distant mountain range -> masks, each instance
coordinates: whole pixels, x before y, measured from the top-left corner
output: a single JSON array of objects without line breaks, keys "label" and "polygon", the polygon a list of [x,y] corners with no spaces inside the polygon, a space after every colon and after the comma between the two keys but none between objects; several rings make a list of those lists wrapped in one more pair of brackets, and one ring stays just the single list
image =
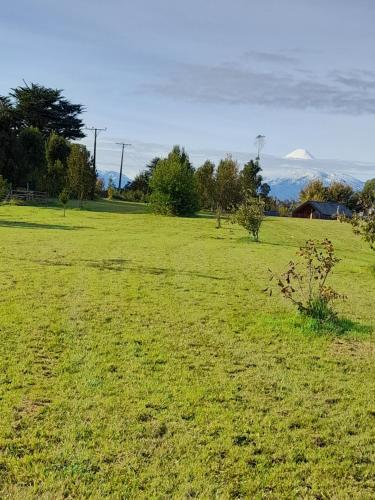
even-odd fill
[{"label": "distant mountain range", "polygon": [[[281,200],[297,200],[302,188],[313,179],[321,179],[326,186],[334,181],[347,182],[355,191],[363,189],[364,182],[356,177],[352,173],[360,172],[364,169],[372,171],[372,165],[354,162],[335,160],[323,160],[317,159],[305,149],[298,149],[281,158],[269,155],[262,155],[261,161],[263,179],[271,186],[271,195]],[[116,187],[118,186],[119,172],[99,170],[98,174],[104,181],[106,187],[111,176]],[[196,167],[200,166],[208,156],[206,152],[193,152],[190,157]],[[253,156],[245,153],[237,153],[232,156],[238,159],[241,166]],[[223,153],[213,152],[208,157],[216,163],[223,157]],[[123,174],[122,181],[122,187],[133,180]]]},{"label": "distant mountain range", "polygon": [[[307,151],[303,149],[298,149],[287,155],[283,158],[269,157],[265,157],[262,163],[265,180],[271,187],[271,195],[281,200],[290,200],[297,199],[302,188],[310,181],[314,179],[321,179],[326,186],[335,181],[343,182],[348,184],[356,191],[363,189],[364,182],[347,173],[340,171],[342,169],[347,169],[349,162],[341,162],[337,160],[317,160]],[[270,170],[278,174],[266,174]],[[355,168],[355,164],[351,163],[350,166]],[[331,172],[327,171],[328,167]]]},{"label": "distant mountain range", "polygon": [[[98,177],[102,179],[103,179],[105,187],[107,189],[110,178],[112,178],[112,180],[116,188],[118,187],[119,179],[119,172],[113,171],[108,171],[98,170]],[[132,181],[129,177],[123,174],[122,177],[121,184],[121,188],[125,187],[128,183]]]}]

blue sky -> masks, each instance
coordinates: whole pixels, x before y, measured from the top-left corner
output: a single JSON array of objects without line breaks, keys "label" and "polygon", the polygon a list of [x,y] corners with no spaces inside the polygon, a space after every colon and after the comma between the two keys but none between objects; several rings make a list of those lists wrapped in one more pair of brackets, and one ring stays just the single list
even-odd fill
[{"label": "blue sky", "polygon": [[[64,89],[67,97],[86,106],[85,123],[108,128],[100,137],[98,163],[106,169],[117,168],[120,152],[114,142],[121,140],[134,144],[127,154],[128,174],[133,176],[153,154],[161,154],[176,143],[204,156],[205,151],[253,152],[253,137],[260,133],[267,135],[266,153],[280,157],[298,147],[306,148],[318,158],[333,158],[373,163],[375,159],[375,27],[375,3],[371,0],[207,0],[183,2],[174,0],[100,1],[2,0],[0,20],[1,65],[0,80],[0,95],[22,83],[22,79]],[[368,165],[356,173],[362,178],[372,175]]]}]

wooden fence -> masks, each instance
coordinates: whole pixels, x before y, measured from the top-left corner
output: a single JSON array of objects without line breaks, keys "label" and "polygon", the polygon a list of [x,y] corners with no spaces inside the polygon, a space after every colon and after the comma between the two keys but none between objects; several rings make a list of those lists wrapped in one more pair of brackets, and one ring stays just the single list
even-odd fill
[{"label": "wooden fence", "polygon": [[19,188],[17,189],[13,189],[9,191],[7,195],[5,195],[4,199],[0,201],[9,201],[12,199],[28,202],[32,202],[36,203],[43,204],[47,203],[48,199],[48,193],[39,191],[34,191],[26,189]]}]

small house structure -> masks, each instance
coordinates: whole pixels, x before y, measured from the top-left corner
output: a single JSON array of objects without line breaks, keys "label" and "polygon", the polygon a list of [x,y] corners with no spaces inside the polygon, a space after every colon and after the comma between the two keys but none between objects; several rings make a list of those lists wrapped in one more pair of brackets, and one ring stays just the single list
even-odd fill
[{"label": "small house structure", "polygon": [[325,202],[315,201],[307,201],[303,203],[293,210],[292,216],[298,218],[310,218],[315,219],[336,220],[340,216],[352,217],[352,212],[344,205],[340,203],[334,202]]}]

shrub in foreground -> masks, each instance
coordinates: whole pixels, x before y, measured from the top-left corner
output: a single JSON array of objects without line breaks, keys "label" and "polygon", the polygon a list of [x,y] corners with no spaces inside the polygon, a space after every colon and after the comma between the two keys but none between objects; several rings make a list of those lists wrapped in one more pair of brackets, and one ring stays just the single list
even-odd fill
[{"label": "shrub in foreground", "polygon": [[[288,269],[280,276],[275,274],[270,270],[271,275],[270,281],[275,280],[282,295],[293,303],[299,311],[321,322],[332,320],[336,315],[332,307],[334,302],[339,299],[344,299],[345,297],[337,292],[331,287],[327,285],[327,281],[335,265],[341,260],[336,257],[332,243],[326,239],[319,243],[313,240],[309,240],[301,247],[297,253],[298,261],[290,261]],[[266,289],[272,296],[272,286]]]}]

